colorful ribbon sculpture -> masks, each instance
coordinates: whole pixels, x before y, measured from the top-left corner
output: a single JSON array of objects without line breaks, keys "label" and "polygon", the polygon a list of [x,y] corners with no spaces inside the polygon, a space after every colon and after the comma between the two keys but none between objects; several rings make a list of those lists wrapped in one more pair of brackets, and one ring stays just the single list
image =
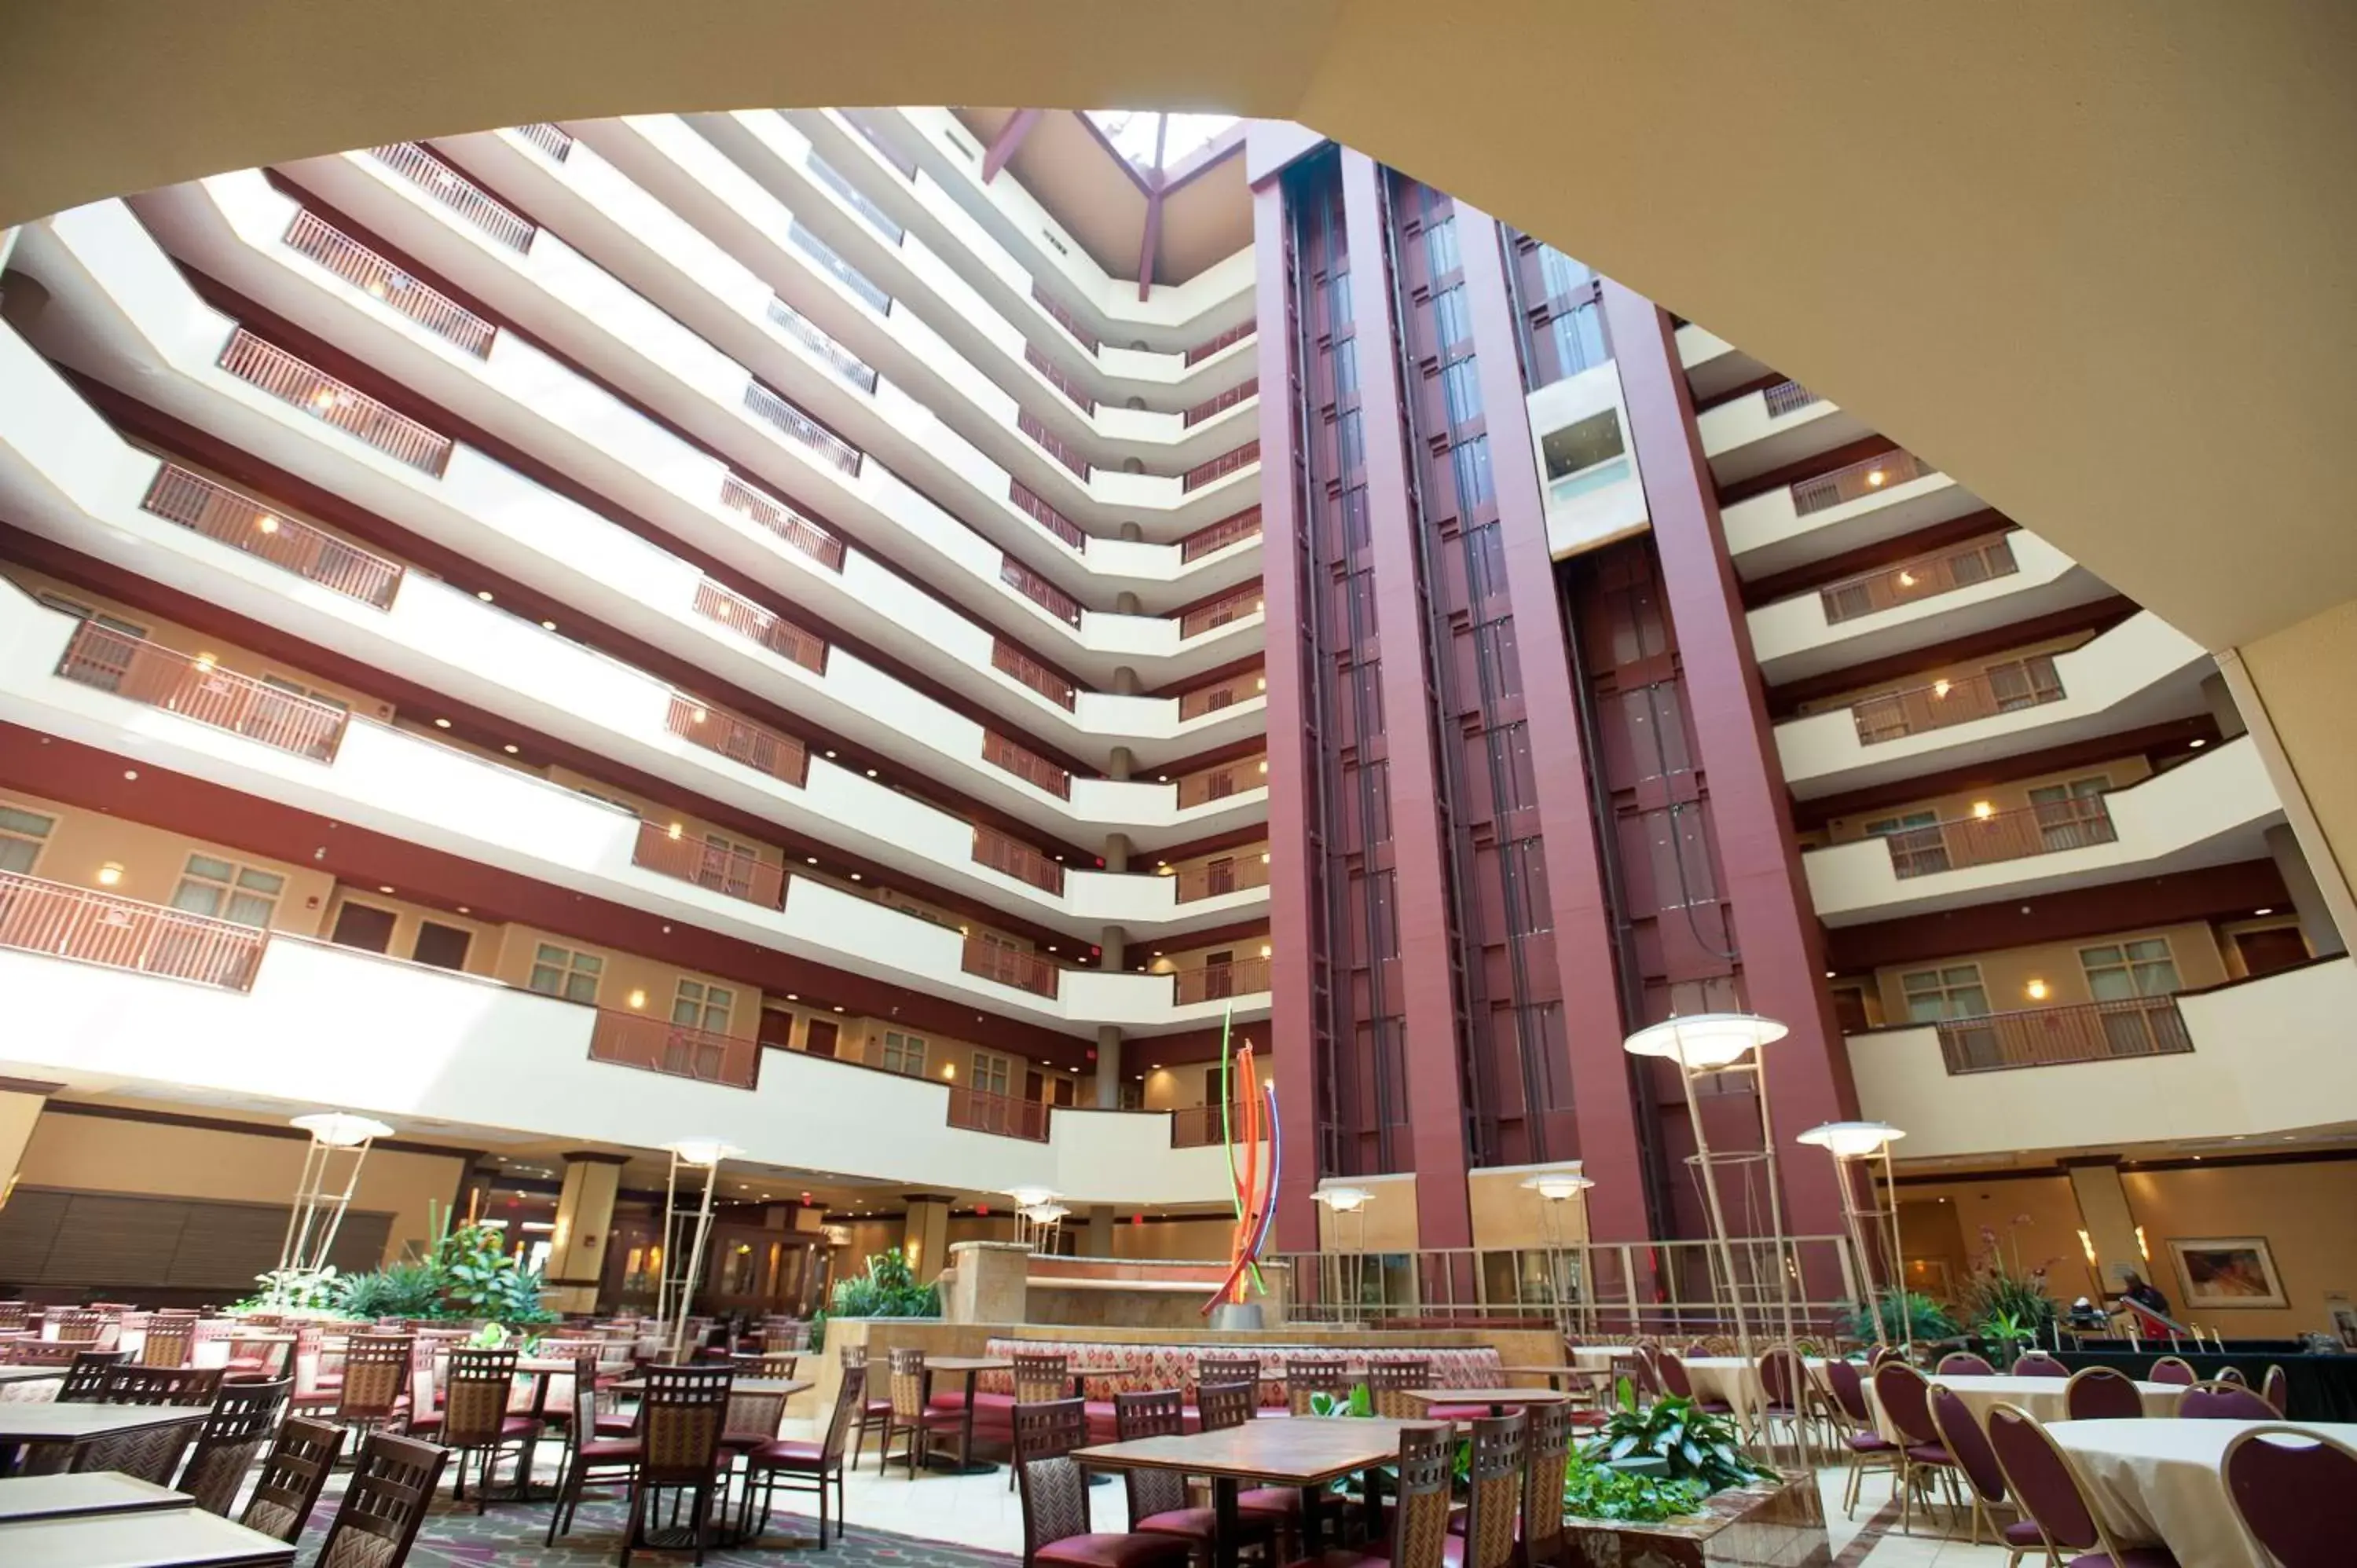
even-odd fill
[{"label": "colorful ribbon sculpture", "polygon": [[[1259,1082],[1251,1042],[1231,1049],[1232,1006],[1222,1022],[1222,1124],[1236,1219],[1232,1242],[1230,1273],[1200,1310],[1207,1316],[1222,1302],[1244,1303],[1248,1293],[1267,1294],[1256,1262],[1273,1228],[1274,1202],[1281,1165],[1281,1140],[1276,1114],[1275,1085]],[[1268,1147],[1265,1168],[1261,1152],[1264,1141]]]}]

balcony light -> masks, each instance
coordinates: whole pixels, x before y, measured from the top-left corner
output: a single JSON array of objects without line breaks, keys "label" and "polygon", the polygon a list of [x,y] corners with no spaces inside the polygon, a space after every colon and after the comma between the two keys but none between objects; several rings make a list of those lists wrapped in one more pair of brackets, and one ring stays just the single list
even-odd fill
[{"label": "balcony light", "polygon": [[2206,738],[2196,738],[2188,742],[2189,749],[2200,749],[2207,746]]},{"label": "balcony light", "polygon": [[1932,682],[1932,692],[1935,698],[1943,698],[1948,694],[1951,688],[1951,683],[1945,677]]},{"label": "balcony light", "polygon": [[1865,477],[1865,483],[1870,488],[1878,488],[1885,483],[1887,476],[1882,468],[1869,470]]},{"label": "balcony light", "polygon": [[707,710],[701,706],[697,706],[692,709],[692,722],[698,724],[705,722],[708,716]]},{"label": "balcony light", "polygon": [[121,880],[124,874],[124,867],[118,863],[107,863],[101,867],[97,874],[97,879],[101,886],[111,886],[117,885]]},{"label": "balcony light", "polygon": [[395,890],[391,885],[380,885],[377,891],[382,895],[391,896],[394,894]]},{"label": "balcony light", "polygon": [[1788,1026],[1780,1022],[1752,1015],[1715,1013],[1674,1017],[1638,1031],[1626,1038],[1623,1048],[1631,1054],[1663,1058],[1696,1070],[1718,1070],[1731,1066],[1756,1048],[1786,1036]]},{"label": "balcony light", "polygon": [[447,730],[452,727],[451,721],[445,717],[437,717],[433,721],[435,727]]},{"label": "balcony light", "polygon": [[1911,571],[1903,570],[1898,575],[1897,581],[1901,587],[1910,587],[1915,585],[1917,581]]},{"label": "balcony light", "polygon": [[1264,759],[1259,764],[1259,772],[1264,775],[1267,774],[1268,768],[1267,760]]},{"label": "balcony light", "polygon": [[634,1010],[644,1008],[646,994],[643,990],[634,989],[628,995],[628,1005]]},{"label": "balcony light", "polygon": [[479,600],[488,603],[493,602],[494,596],[490,590],[479,590],[476,595]]},{"label": "balcony light", "polygon": [[543,629],[553,632],[557,629],[556,623],[552,620],[543,620],[540,624]]},{"label": "balcony light", "polygon": [[1881,1152],[1888,1144],[1907,1136],[1903,1131],[1881,1122],[1837,1122],[1819,1125],[1796,1135],[1796,1142],[1825,1148],[1837,1158],[1857,1158]]},{"label": "balcony light", "polygon": [[274,514],[264,513],[256,521],[255,526],[260,532],[266,534],[274,534],[279,530],[280,521]]},{"label": "balcony light", "polygon": [[2025,994],[2033,1001],[2043,1001],[2050,995],[2050,988],[2047,983],[2041,979],[2033,978],[2025,985]]},{"label": "balcony light", "polygon": [[667,836],[673,841],[679,841],[683,835],[683,826],[680,822],[674,822],[669,825]]},{"label": "balcony light", "polygon": [[2271,907],[2257,909],[2254,911],[2254,918],[2270,916],[2275,912]]},{"label": "balcony light", "polygon": [[1261,948],[1259,956],[1265,959],[1272,956],[1272,948],[1265,943]]},{"label": "balcony light", "polygon": [[1060,1195],[1044,1187],[1029,1186],[1008,1190],[1007,1196],[1014,1200],[1018,1209],[1041,1207]]},{"label": "balcony light", "polygon": [[513,744],[503,745],[503,751],[509,755],[518,755],[519,747]]}]

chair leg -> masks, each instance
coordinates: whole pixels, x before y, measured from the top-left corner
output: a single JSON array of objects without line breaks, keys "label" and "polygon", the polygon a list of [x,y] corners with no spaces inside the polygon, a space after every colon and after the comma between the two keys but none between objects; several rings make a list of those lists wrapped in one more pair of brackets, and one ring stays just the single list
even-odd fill
[{"label": "chair leg", "polygon": [[827,1544],[829,1522],[828,1492],[828,1478],[822,1460],[822,1467],[817,1477],[818,1531],[818,1550],[824,1550]]},{"label": "chair leg", "polygon": [[554,1487],[554,1496],[544,1545],[554,1547],[558,1532],[558,1527],[565,1515],[566,1502],[570,1495],[570,1481],[573,1469],[573,1446],[569,1442],[566,1450],[560,1461],[560,1466]]}]

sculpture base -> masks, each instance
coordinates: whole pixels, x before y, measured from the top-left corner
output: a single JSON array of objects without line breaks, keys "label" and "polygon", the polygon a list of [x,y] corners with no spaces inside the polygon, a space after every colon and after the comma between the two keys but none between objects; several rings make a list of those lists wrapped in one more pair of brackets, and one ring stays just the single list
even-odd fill
[{"label": "sculpture base", "polygon": [[1265,1326],[1262,1304],[1255,1302],[1222,1302],[1213,1307],[1209,1316],[1208,1327],[1218,1330],[1260,1331]]}]

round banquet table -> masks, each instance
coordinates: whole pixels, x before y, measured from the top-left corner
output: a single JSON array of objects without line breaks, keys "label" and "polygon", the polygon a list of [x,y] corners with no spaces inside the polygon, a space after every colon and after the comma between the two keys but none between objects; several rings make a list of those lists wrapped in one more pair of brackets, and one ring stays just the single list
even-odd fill
[{"label": "round banquet table", "polygon": [[[2065,1393],[2067,1380],[2056,1378],[1960,1375],[1931,1378],[1931,1381],[1953,1391],[1969,1409],[1975,1419],[1986,1430],[1989,1409],[1999,1402],[2012,1403],[2050,1426],[2066,1420]],[[2181,1386],[2140,1381],[2135,1385],[2142,1400],[2146,1417],[2163,1417],[2172,1415]],[[1884,1437],[1896,1441],[1899,1435],[1885,1419],[1876,1386],[1869,1377],[1865,1382],[1866,1394],[1878,1428]]]},{"label": "round banquet table", "polygon": [[2221,1466],[2227,1445],[2236,1434],[2256,1426],[2289,1425],[2357,1445],[2357,1424],[2169,1419],[2058,1422],[2046,1428],[2074,1461],[2106,1527],[2122,1545],[2164,1543],[2187,1568],[2273,1568],[2266,1554],[2244,1531],[2227,1494]]}]

